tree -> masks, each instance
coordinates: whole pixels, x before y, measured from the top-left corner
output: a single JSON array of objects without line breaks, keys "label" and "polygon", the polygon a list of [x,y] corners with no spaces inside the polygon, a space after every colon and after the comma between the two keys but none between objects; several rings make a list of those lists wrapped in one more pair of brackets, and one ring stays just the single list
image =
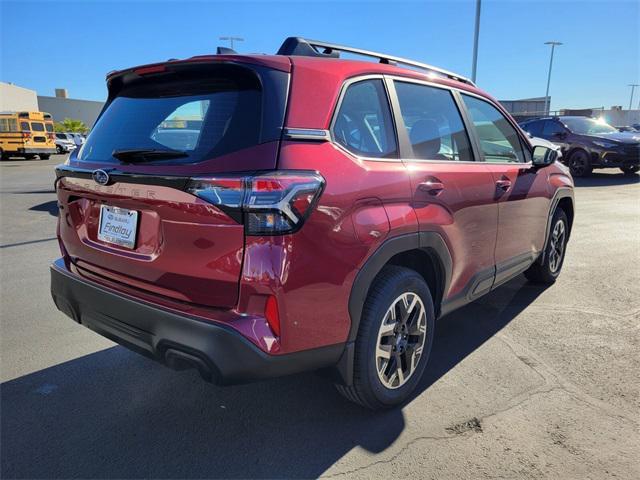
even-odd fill
[{"label": "tree", "polygon": [[69,132],[80,133],[85,134],[88,130],[88,128],[81,120],[66,118],[61,122],[57,122],[53,125],[56,132]]}]

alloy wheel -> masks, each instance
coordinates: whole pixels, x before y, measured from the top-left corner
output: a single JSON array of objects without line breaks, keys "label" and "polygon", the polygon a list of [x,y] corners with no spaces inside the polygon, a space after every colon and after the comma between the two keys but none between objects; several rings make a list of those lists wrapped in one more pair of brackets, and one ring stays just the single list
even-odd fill
[{"label": "alloy wheel", "polygon": [[556,223],[553,229],[550,241],[549,264],[550,271],[555,274],[560,268],[564,252],[566,236],[566,229],[564,221],[560,219]]},{"label": "alloy wheel", "polygon": [[377,340],[375,356],[375,363],[379,380],[386,388],[396,389],[404,385],[414,373],[422,354],[427,334],[427,327],[426,310],[421,299],[415,292],[405,292],[394,300],[385,315],[380,327]]},{"label": "alloy wheel", "polygon": [[578,177],[582,176],[586,173],[587,167],[587,162],[586,155],[580,152],[576,152],[571,158],[570,168],[573,175]]}]

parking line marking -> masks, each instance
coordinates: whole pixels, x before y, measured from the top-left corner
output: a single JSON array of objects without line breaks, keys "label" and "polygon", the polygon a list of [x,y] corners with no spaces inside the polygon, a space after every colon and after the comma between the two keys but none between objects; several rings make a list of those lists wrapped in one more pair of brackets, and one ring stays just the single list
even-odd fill
[{"label": "parking line marking", "polygon": [[57,239],[57,237],[50,237],[52,238],[48,238],[36,240],[27,241],[3,245],[0,245],[0,249],[8,248],[13,247],[31,244],[52,241]]}]

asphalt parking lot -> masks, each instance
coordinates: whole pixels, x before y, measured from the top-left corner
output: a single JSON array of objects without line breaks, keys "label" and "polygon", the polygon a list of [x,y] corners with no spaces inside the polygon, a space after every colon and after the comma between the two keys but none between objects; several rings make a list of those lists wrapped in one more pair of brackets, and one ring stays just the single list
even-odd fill
[{"label": "asphalt parking lot", "polygon": [[553,287],[543,290],[519,278],[438,322],[433,354],[417,396],[402,409],[372,414],[346,401],[323,379],[311,374],[234,387],[218,387],[202,382],[195,372],[173,372],[100,337],[57,312],[49,296],[49,263],[58,256],[55,227],[57,208],[52,188],[53,166],[64,158],[56,155],[50,161],[8,161],[0,163],[1,415],[1,478],[212,478],[387,477],[446,478],[640,478],[640,329],[640,176],[626,177],[613,170],[577,183],[576,218],[562,275]]}]

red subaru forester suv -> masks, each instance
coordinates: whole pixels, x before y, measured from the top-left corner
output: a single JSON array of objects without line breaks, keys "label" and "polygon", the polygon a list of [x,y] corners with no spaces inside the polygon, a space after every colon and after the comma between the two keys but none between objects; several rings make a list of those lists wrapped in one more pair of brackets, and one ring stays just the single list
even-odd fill
[{"label": "red subaru forester suv", "polygon": [[[566,168],[556,161],[557,152],[531,140],[496,101],[463,77],[425,64],[368,51],[294,37],[287,39],[276,55],[241,55],[223,48],[217,54],[148,65],[108,74],[108,100],[85,144],[55,171],[59,210],[58,236],[63,257],[51,266],[51,290],[56,306],[72,319],[119,343],[176,368],[196,367],[205,379],[220,383],[234,383],[312,370],[324,370],[346,397],[369,408],[392,407],[408,398],[425,370],[433,341],[435,320],[479,297],[523,272],[530,280],[552,284],[560,272],[574,215],[573,182]],[[340,59],[343,51],[378,61]]]}]

